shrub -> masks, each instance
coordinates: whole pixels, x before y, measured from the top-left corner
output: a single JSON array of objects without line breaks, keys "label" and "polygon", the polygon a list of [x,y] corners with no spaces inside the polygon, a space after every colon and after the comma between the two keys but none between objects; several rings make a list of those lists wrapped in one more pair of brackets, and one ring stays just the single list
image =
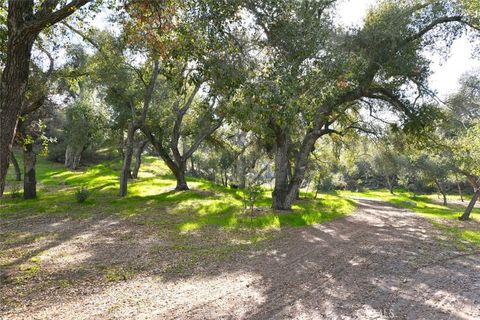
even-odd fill
[{"label": "shrub", "polygon": [[253,211],[255,203],[257,199],[261,194],[262,190],[261,186],[254,184],[252,184],[247,187],[244,193],[244,206],[246,210],[248,206],[250,209],[251,214],[253,214]]},{"label": "shrub", "polygon": [[75,197],[78,203],[83,203],[90,197],[91,193],[91,192],[87,187],[83,186],[82,186],[75,191]]}]

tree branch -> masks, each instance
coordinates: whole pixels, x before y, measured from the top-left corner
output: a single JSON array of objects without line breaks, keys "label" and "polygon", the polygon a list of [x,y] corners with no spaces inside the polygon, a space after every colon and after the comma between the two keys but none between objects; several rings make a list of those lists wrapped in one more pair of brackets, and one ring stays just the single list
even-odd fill
[{"label": "tree branch", "polygon": [[71,15],[80,8],[93,0],[73,0],[56,11],[53,11],[57,5],[59,1],[57,0],[45,0],[40,10],[34,15],[34,19],[26,23],[22,31],[30,34],[33,33],[39,33],[44,29],[59,22],[64,19]]}]

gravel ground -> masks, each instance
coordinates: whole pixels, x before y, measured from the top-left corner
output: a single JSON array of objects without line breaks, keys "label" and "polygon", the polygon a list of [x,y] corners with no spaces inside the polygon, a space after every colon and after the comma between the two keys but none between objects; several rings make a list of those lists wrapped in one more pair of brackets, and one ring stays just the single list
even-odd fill
[{"label": "gravel ground", "polygon": [[[446,238],[424,218],[382,202],[363,199],[354,215],[312,227],[282,229],[281,234],[259,246],[251,246],[214,259],[204,250],[205,255],[179,255],[178,248],[152,228],[107,217],[85,221],[25,220],[0,224],[3,230],[21,232],[31,229],[44,238],[13,245],[4,240],[1,249],[8,254],[17,251],[23,252],[20,258],[11,258],[0,273],[0,319],[298,319],[480,319],[480,253],[473,248],[458,249],[455,242]],[[40,255],[41,270],[30,278],[18,281],[18,270],[26,264],[32,264],[31,258]],[[210,229],[211,243],[225,243],[229,239]],[[199,234],[196,241],[201,244],[206,234]],[[193,263],[172,264],[173,260]]]}]

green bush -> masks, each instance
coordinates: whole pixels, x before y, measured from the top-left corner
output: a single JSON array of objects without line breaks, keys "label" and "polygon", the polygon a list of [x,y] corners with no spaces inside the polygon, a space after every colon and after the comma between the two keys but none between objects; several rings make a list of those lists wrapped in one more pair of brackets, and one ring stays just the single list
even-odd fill
[{"label": "green bush", "polygon": [[87,187],[83,186],[82,186],[75,191],[75,197],[78,203],[83,203],[90,197],[91,193],[91,192]]}]

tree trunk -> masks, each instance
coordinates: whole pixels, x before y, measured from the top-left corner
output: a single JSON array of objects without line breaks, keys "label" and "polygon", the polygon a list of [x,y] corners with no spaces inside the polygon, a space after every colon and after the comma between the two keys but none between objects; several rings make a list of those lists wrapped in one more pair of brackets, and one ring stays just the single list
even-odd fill
[{"label": "tree trunk", "polygon": [[119,193],[120,197],[125,197],[128,192],[128,180],[131,176],[131,166],[133,154],[133,144],[136,128],[134,124],[130,123],[128,127],[127,136],[125,143],[125,148],[123,161],[122,168],[120,176],[120,191]]},{"label": "tree trunk", "polygon": [[65,160],[64,165],[66,168],[70,168],[72,164],[73,160],[73,154],[72,147],[69,145],[67,145],[65,152]]},{"label": "tree trunk", "polygon": [[285,133],[277,134],[276,140],[275,161],[275,182],[274,189],[272,193],[272,208],[278,210],[291,210],[291,206],[293,201],[289,196],[289,188],[288,177],[289,173],[288,144],[288,139]]},{"label": "tree trunk", "polygon": [[463,221],[467,221],[470,219],[470,215],[480,195],[480,189],[477,189],[473,195],[473,196],[470,202],[465,211],[461,217],[459,217],[459,220]]},{"label": "tree trunk", "polygon": [[[8,30],[8,37],[5,68],[4,68],[0,84],[0,194],[1,198],[5,189],[6,178],[13,142],[17,127],[18,119],[21,113],[21,108],[27,84],[32,47],[36,34],[30,35],[22,34],[20,30],[15,30],[18,24],[26,18],[22,16],[26,9],[25,6],[32,6],[26,1],[9,2],[9,6],[14,4],[15,8],[9,8]],[[10,15],[11,11],[18,11]]]},{"label": "tree trunk", "polygon": [[194,156],[190,157],[191,171],[192,176],[197,176],[197,175],[194,163],[194,157],[192,157]]},{"label": "tree trunk", "polygon": [[144,149],[148,142],[148,140],[141,140],[139,144],[134,153],[135,162],[132,174],[132,178],[135,179],[139,178],[138,177],[139,170],[141,166],[142,156]]},{"label": "tree trunk", "polygon": [[390,177],[387,173],[385,176],[387,185],[388,188],[390,193],[393,195],[394,195],[393,186],[391,182]]},{"label": "tree trunk", "polygon": [[177,183],[176,186],[175,190],[178,191],[184,191],[189,190],[189,188],[186,179],[185,172],[186,166],[186,162],[182,161],[178,167],[173,172],[176,178]]},{"label": "tree trunk", "polygon": [[80,166],[81,157],[82,155],[82,151],[77,150],[73,155],[73,160],[70,168],[73,170],[77,170]]},{"label": "tree trunk", "polygon": [[275,167],[275,183],[274,190],[272,194],[272,208],[279,210],[291,210],[292,203],[298,195],[301,184],[304,178],[309,156],[313,149],[315,143],[319,137],[319,134],[314,132],[308,132],[303,141],[302,145],[296,155],[294,168],[289,182],[288,180],[289,170],[288,147],[288,143],[287,136],[283,133],[277,134],[276,144]]},{"label": "tree trunk", "polygon": [[36,173],[35,169],[36,161],[36,154],[33,150],[33,144],[28,144],[24,146],[23,159],[24,157],[24,173],[25,171],[24,180],[24,190],[23,195],[24,199],[32,199],[36,198]]},{"label": "tree trunk", "polygon": [[64,165],[71,170],[75,170],[79,168],[82,154],[85,148],[79,149],[81,148],[70,146],[72,145],[68,145],[65,152],[65,161]]},{"label": "tree trunk", "polygon": [[446,193],[443,187],[440,182],[436,179],[434,179],[436,185],[438,189],[438,192],[442,195],[443,199],[443,205],[446,206],[447,204],[447,200]]},{"label": "tree trunk", "polygon": [[0,197],[3,197],[10,155],[19,117],[20,116],[28,80],[32,46],[39,33],[45,28],[49,27],[71,15],[78,9],[91,0],[75,0],[57,9],[50,1],[41,3],[41,14],[33,12],[36,2],[29,0],[18,1],[10,0],[8,4],[7,29],[7,40],[5,53],[4,66],[0,83]]},{"label": "tree trunk", "polygon": [[461,186],[459,181],[457,181],[457,186],[458,190],[461,200],[461,202],[464,202],[464,200]]},{"label": "tree trunk", "polygon": [[10,158],[15,170],[16,181],[20,181],[22,180],[22,176],[20,167],[17,160],[16,160],[15,156],[13,152],[11,152]]}]

